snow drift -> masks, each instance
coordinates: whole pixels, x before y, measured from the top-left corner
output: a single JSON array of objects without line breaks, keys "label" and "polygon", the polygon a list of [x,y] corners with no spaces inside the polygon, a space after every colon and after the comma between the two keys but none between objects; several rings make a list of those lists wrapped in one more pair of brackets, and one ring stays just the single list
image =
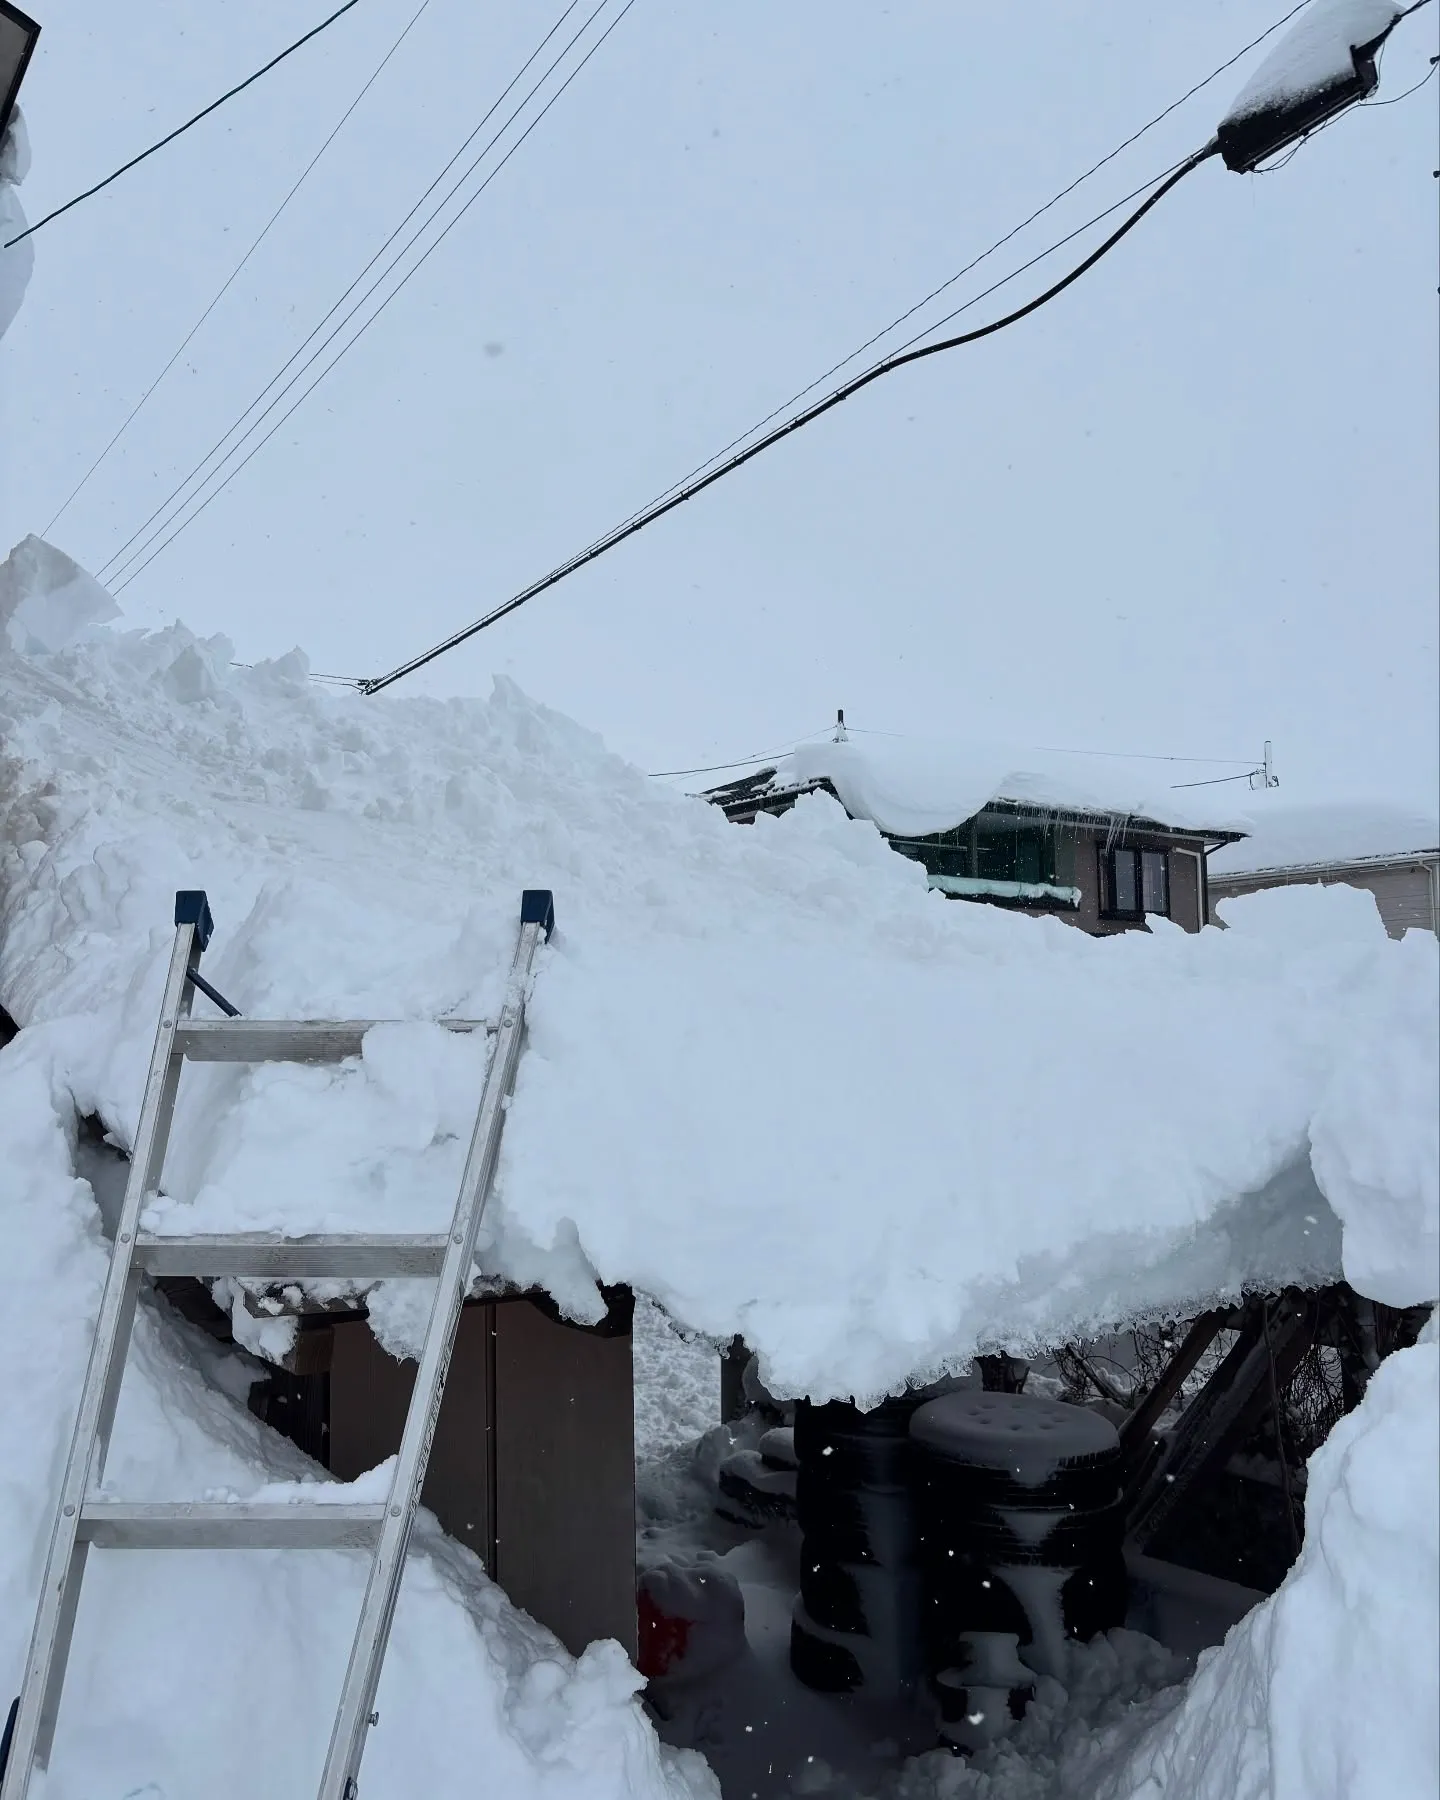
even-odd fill
[{"label": "snow drift", "polygon": [[[1228,903],[1229,931],[1189,936],[1168,925],[1112,940],[928,894],[923,871],[823,795],[745,830],[628,769],[592,736],[500,683],[489,702],[368,701],[308,684],[302,656],[239,670],[225,641],[90,625],[65,650],[0,653],[0,721],[4,727],[0,997],[21,1022],[45,1026],[81,1113],[97,1112],[123,1142],[134,1128],[177,887],[206,887],[220,925],[206,972],[247,1014],[397,1018],[339,1069],[198,1070],[188,1076],[156,1229],[443,1229],[479,1089],[481,1047],[424,1021],[493,1012],[522,886],[554,888],[560,929],[542,967],[481,1262],[488,1275],[546,1286],[578,1318],[599,1316],[597,1281],[627,1281],[659,1298],[680,1323],[721,1338],[742,1330],[780,1390],[871,1396],[986,1346],[1026,1348],[1236,1293],[1248,1284],[1330,1280],[1345,1266],[1380,1299],[1432,1299],[1437,1206],[1435,941],[1388,941],[1366,895],[1291,889]],[[376,1327],[397,1349],[415,1343],[421,1312],[404,1282],[371,1296]]]},{"label": "snow drift", "polygon": [[[633,1281],[693,1329],[747,1334],[778,1387],[867,1395],[988,1344],[1033,1345],[1265,1283],[1350,1277],[1384,1300],[1430,1299],[1436,1289],[1435,941],[1387,939],[1365,895],[1292,889],[1230,904],[1230,931],[1092,940],[1064,925],[944,901],[867,825],[821,796],[748,830],[643,779],[585,732],[500,683],[489,702],[365,701],[316,688],[300,654],[241,670],[224,639],[112,630],[105,597],[63,557],[31,542],[0,573],[0,998],[26,1029],[0,1057],[0,1264],[6,1272],[7,1403],[0,1415],[0,1684],[14,1685],[106,1256],[93,1194],[73,1173],[75,1119],[96,1112],[122,1143],[134,1131],[177,887],[207,887],[220,924],[206,972],[251,1015],[392,1017],[348,1066],[190,1071],[157,1227],[430,1228],[447,1216],[480,1083],[479,1048],[429,1021],[493,1012],[522,885],[553,886],[561,925],[542,968],[482,1261],[487,1275],[546,1285],[579,1317],[597,1311],[596,1279]],[[360,1556],[192,1555],[180,1584],[155,1581],[149,1557],[98,1558],[87,1585],[51,1794],[300,1795],[312,1788],[365,1568]],[[468,1795],[479,1778],[516,1800],[714,1800],[714,1781],[698,1759],[660,1749],[634,1700],[637,1679],[613,1644],[571,1659],[431,1528],[407,1576],[366,1765],[367,1795]],[[141,1499],[251,1493],[316,1472],[245,1414],[233,1365],[148,1308],[140,1321],[108,1473],[113,1489]],[[1334,1482],[1312,1487],[1316,1553],[1260,1624],[1201,1673],[1228,1704],[1304,1589],[1296,1631],[1329,1614],[1381,1509],[1347,1537],[1344,1516],[1397,1433],[1384,1408],[1416,1363],[1400,1362],[1336,1441]],[[1230,1756],[1184,1708],[1135,1776]],[[1279,1768],[1317,1695],[1273,1672],[1262,1696]],[[394,1282],[369,1296],[376,1328],[403,1347],[418,1319],[414,1290]],[[266,1719],[265,1742],[237,1759],[237,1716]]]},{"label": "snow drift", "polygon": [[1097,1800],[1158,1800],[1167,1795],[1202,1800],[1419,1800],[1436,1792],[1440,1755],[1435,1696],[1440,1670],[1440,1520],[1437,1516],[1436,1470],[1440,1465],[1440,1347],[1433,1320],[1419,1345],[1390,1357],[1375,1374],[1360,1409],[1341,1420],[1308,1465],[1305,1548],[1280,1590],[1239,1623],[1218,1650],[1206,1652],[1176,1714],[1155,1728]]}]

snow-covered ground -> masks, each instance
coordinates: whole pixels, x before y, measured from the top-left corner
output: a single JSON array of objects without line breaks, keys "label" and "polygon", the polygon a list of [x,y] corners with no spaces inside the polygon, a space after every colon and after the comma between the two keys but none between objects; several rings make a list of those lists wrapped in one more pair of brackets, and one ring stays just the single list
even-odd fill
[{"label": "snow-covered ground", "polygon": [[[87,625],[106,605],[78,570],[33,548],[0,578],[0,999],[25,1029],[0,1058],[0,1236],[7,1380],[0,1420],[0,1686],[15,1684],[106,1253],[91,1192],[72,1172],[75,1117],[96,1112],[122,1142],[133,1133],[177,887],[206,887],[219,923],[205,972],[250,1015],[392,1017],[349,1066],[191,1072],[157,1227],[427,1228],[447,1215],[479,1085],[478,1047],[427,1022],[494,1011],[521,886],[554,888],[560,928],[544,959],[482,1258],[485,1272],[545,1285],[579,1317],[595,1313],[597,1280],[628,1280],[712,1342],[742,1330],[777,1390],[869,1394],[993,1344],[1031,1347],[1265,1283],[1335,1277],[1395,1304],[1434,1299],[1437,1278],[1436,943],[1426,934],[1389,942],[1366,897],[1335,890],[1270,893],[1230,906],[1231,931],[1092,940],[1064,925],[944,901],[867,825],[820,796],[749,830],[646,780],[586,732],[502,684],[488,702],[366,701],[313,686],[301,656],[238,670],[225,641]],[[161,1581],[153,1558],[94,1559],[49,1799],[303,1794],[312,1783],[364,1571],[358,1556],[193,1555]],[[428,1532],[407,1580],[366,1766],[366,1797],[467,1794],[482,1783],[517,1800],[681,1800],[715,1791],[699,1761],[662,1751],[633,1698],[638,1681],[613,1645],[574,1661],[506,1604],[468,1555]],[[1201,1671],[1222,1696],[1242,1688],[1277,1759],[1354,1673],[1336,1655],[1296,1671],[1291,1626],[1382,1569],[1434,1566],[1423,1494],[1387,1521],[1381,1503],[1415,1463],[1434,1345],[1401,1359],[1348,1426],[1309,1496],[1315,1550],[1265,1616]],[[140,1498],[250,1492],[307,1468],[247,1417],[226,1374],[147,1309],[109,1468],[114,1489]],[[909,1794],[1077,1794],[1049,1732],[1098,1717],[1079,1679],[1028,1759],[1053,1784],[985,1788],[961,1765],[911,1770]],[[1182,1707],[1145,1756],[1191,1756],[1185,1795],[1226,1797],[1233,1739]],[[656,1448],[710,1409],[713,1349],[693,1350],[642,1434]],[[1367,1653],[1393,1700],[1433,1665],[1433,1646],[1377,1623]],[[413,1340],[416,1296],[395,1284],[370,1296],[376,1326],[396,1346]],[[1394,1768],[1426,1768],[1434,1753],[1394,1700]],[[1338,1762],[1308,1790],[1318,1800],[1351,1795]]]}]

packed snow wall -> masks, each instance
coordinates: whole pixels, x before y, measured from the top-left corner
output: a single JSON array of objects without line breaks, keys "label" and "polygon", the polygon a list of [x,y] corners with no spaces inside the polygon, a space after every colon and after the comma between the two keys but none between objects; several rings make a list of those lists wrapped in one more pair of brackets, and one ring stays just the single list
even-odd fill
[{"label": "packed snow wall", "polygon": [[[626,1282],[657,1297],[680,1323],[723,1340],[742,1332],[776,1391],[870,1398],[992,1346],[1026,1350],[1265,1286],[1347,1279],[1395,1305],[1433,1299],[1437,1205],[1435,941],[1418,933],[1392,944],[1365,896],[1339,890],[1270,892],[1228,905],[1229,930],[1191,936],[1165,924],[1112,941],[927,893],[923,871],[822,795],[746,829],[628,768],[589,733],[500,682],[489,701],[367,700],[309,684],[303,656],[237,669],[226,641],[109,628],[107,595],[33,539],[0,570],[0,722],[5,733],[0,1003],[64,1036],[75,1102],[126,1141],[134,1126],[177,887],[207,888],[220,926],[205,969],[247,1014],[395,1018],[340,1069],[199,1073],[182,1105],[158,1229],[436,1229],[448,1216],[479,1080],[478,1048],[425,1021],[494,1011],[522,887],[552,887],[560,926],[541,968],[481,1264],[490,1275],[546,1286],[574,1317],[599,1317],[598,1282]],[[397,1282],[370,1295],[376,1326],[396,1348],[416,1342],[415,1294]]]}]

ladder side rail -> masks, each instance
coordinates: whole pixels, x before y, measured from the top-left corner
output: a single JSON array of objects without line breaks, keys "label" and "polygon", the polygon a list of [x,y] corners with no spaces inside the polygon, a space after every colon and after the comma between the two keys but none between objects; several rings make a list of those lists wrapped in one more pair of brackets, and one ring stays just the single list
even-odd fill
[{"label": "ladder side rail", "polygon": [[359,1767],[400,1588],[408,1544],[427,1468],[461,1309],[471,1275],[478,1231],[493,1182],[508,1097],[512,1088],[523,1039],[526,1000],[533,960],[547,927],[531,921],[520,928],[503,1007],[454,1216],[444,1267],[437,1285],[387,1507],[346,1674],[318,1793],[319,1800],[355,1800]]},{"label": "ladder side rail", "polygon": [[140,1271],[132,1265],[133,1246],[144,1201],[156,1188],[167,1145],[183,1060],[174,1051],[175,1024],[189,1013],[192,996],[186,973],[199,959],[201,948],[193,923],[178,924],[145,1089],[127,1186],[74,1427],[26,1663],[9,1761],[0,1790],[0,1800],[25,1800],[33,1768],[48,1762],[88,1546],[77,1534],[86,1493],[103,1475],[140,1283]]}]

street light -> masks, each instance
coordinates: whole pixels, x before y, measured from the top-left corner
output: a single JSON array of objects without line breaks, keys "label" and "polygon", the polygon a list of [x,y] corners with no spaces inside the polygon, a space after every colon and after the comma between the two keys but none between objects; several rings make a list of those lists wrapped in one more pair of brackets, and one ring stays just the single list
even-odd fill
[{"label": "street light", "polygon": [[0,0],[0,139],[4,135],[17,99],[20,87],[41,29],[39,24],[20,11],[7,0]]}]

